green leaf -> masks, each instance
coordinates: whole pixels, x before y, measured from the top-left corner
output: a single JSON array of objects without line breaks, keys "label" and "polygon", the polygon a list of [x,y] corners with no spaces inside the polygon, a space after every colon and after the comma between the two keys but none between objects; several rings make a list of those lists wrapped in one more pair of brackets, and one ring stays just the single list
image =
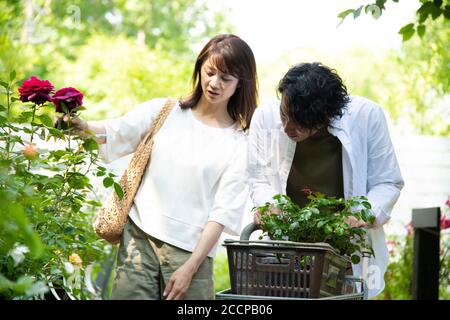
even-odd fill
[{"label": "green leaf", "polygon": [[381,16],[382,12],[380,7],[378,5],[374,4],[370,5],[367,5],[365,8],[365,13],[371,13],[373,18],[377,19]]},{"label": "green leaf", "polygon": [[9,87],[8,83],[4,82],[5,81],[0,80],[0,85],[4,87],[6,89],[10,88]]},{"label": "green leaf", "polygon": [[103,176],[107,173],[105,171],[97,171],[96,176]]},{"label": "green leaf", "polygon": [[124,193],[121,187],[118,183],[114,183],[114,188],[117,195],[120,201],[121,199],[122,201],[122,199],[124,195]]},{"label": "green leaf", "polygon": [[61,104],[63,112],[66,114],[69,114],[69,110],[67,106],[66,106],[64,102],[59,103]]},{"label": "green leaf", "polygon": [[450,19],[450,5],[446,5],[443,11],[443,14],[446,19]]},{"label": "green leaf", "polygon": [[299,224],[296,220],[296,222],[292,223],[289,228],[291,230],[295,230],[299,228]]},{"label": "green leaf", "polygon": [[10,73],[10,80],[11,82],[15,79],[16,75],[16,71],[14,70],[13,69]]},{"label": "green leaf", "polygon": [[403,37],[403,41],[407,41],[408,40],[413,36],[415,32],[414,25],[415,24],[411,23],[407,25],[406,25],[400,29],[399,34],[401,34]]},{"label": "green leaf", "polygon": [[385,7],[384,6],[387,0],[376,0],[375,3],[379,8],[380,6],[380,9],[385,9]]},{"label": "green leaf", "polygon": [[114,179],[110,178],[111,177],[107,177],[103,179],[103,185],[107,188],[113,185],[114,183]]},{"label": "green leaf", "polygon": [[1,105],[0,106],[0,111],[6,111],[7,109],[5,106]]},{"label": "green leaf", "polygon": [[83,144],[83,148],[84,147],[86,151],[91,151],[98,150],[99,148],[98,144],[94,139],[90,138],[88,140],[87,138]]},{"label": "green leaf", "polygon": [[42,123],[43,124],[48,127],[53,127],[54,123],[53,125],[53,120],[46,114],[41,114],[43,115],[39,115],[38,118]]},{"label": "green leaf", "polygon": [[362,205],[367,209],[371,209],[371,204],[369,202],[365,201],[361,203],[363,204]]},{"label": "green leaf", "polygon": [[326,225],[324,229],[325,234],[329,235],[330,234],[334,231],[333,230],[331,226],[327,225]]},{"label": "green leaf", "polygon": [[68,182],[69,186],[74,189],[82,189],[88,185],[89,183],[89,179],[85,176],[79,173],[70,173],[69,175]]},{"label": "green leaf", "polygon": [[442,12],[439,7],[440,6],[436,6],[433,2],[429,1],[425,3],[417,10],[417,14],[419,15],[419,22],[422,23],[431,15],[434,21],[437,17],[439,17]]},{"label": "green leaf", "polygon": [[57,129],[53,128],[48,128],[49,131],[51,136],[53,136],[57,138],[62,138],[64,136],[63,132]]},{"label": "green leaf", "polygon": [[354,10],[353,15],[355,20],[358,16],[360,16],[361,11],[364,6],[360,6],[358,9]]},{"label": "green leaf", "polygon": [[78,213],[80,210],[82,206],[81,204],[75,203],[71,205],[71,208],[73,212]]},{"label": "green leaf", "polygon": [[71,233],[75,230],[75,228],[70,226],[68,227],[66,227],[63,232],[66,234]]},{"label": "green leaf", "polygon": [[343,21],[346,17],[347,16],[355,11],[354,9],[348,9],[338,14],[338,18],[341,18]]}]

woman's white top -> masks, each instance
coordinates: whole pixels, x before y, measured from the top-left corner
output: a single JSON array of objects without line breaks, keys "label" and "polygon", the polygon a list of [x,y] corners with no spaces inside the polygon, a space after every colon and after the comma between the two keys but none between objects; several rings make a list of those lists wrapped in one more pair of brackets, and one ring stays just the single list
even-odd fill
[{"label": "woman's white top", "polygon": [[[207,222],[212,220],[225,226],[224,231],[232,235],[239,235],[245,205],[249,190],[246,182],[247,146],[247,137],[242,130],[234,126],[223,128],[208,126],[195,117],[191,109],[181,109],[177,102],[154,139],[154,144],[150,161],[134,200],[129,216],[140,229],[151,236],[187,251],[193,251]],[[106,143],[100,146],[99,156],[107,163],[134,152],[141,140],[149,130],[153,121],[168,99],[162,98],[148,101],[139,105],[122,117],[103,121],[107,136]],[[217,243],[207,256],[214,257],[217,247]]]}]

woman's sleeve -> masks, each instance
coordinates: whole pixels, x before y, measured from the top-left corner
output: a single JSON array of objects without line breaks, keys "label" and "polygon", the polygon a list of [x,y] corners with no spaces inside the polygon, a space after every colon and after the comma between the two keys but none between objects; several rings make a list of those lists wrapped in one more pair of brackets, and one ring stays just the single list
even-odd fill
[{"label": "woman's sleeve", "polygon": [[141,141],[150,128],[159,111],[163,108],[166,98],[158,98],[140,104],[128,112],[123,116],[115,119],[111,119],[102,121],[106,131],[106,143],[101,145],[99,149],[99,156],[105,163],[109,163],[115,160],[134,152]]},{"label": "woman's sleeve", "polygon": [[247,140],[244,140],[235,151],[231,160],[220,179],[218,189],[214,200],[214,204],[208,220],[218,222],[224,226],[224,232],[225,232],[231,235],[239,235],[241,228],[244,211],[249,194],[249,189],[247,183],[246,173],[247,159]]}]

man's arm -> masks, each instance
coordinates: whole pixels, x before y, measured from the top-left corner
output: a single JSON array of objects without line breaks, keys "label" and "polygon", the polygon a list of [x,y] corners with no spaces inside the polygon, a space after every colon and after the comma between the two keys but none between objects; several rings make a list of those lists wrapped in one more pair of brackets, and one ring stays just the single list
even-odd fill
[{"label": "man's arm", "polygon": [[404,185],[404,183],[392,143],[390,137],[388,128],[385,116],[381,108],[377,106],[371,112],[368,128],[368,151],[367,184],[368,196],[369,201],[372,205],[372,211],[376,219],[374,227],[380,227],[390,219],[390,215],[394,205],[399,197],[400,192]]},{"label": "man's arm", "polygon": [[[272,153],[271,143],[273,131],[267,123],[263,109],[260,107],[256,109],[252,118],[249,135],[249,154],[248,173],[250,189],[250,195],[255,206],[258,207],[270,201],[276,193],[270,181],[270,176],[275,174],[272,161],[273,156]],[[260,214],[256,211],[254,215],[254,222],[258,224],[260,223]]]}]

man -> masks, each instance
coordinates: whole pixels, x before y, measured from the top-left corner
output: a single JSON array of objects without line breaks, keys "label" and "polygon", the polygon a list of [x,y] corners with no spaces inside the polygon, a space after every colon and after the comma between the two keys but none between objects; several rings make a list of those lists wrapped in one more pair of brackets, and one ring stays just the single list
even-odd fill
[{"label": "man", "polygon": [[[367,232],[375,253],[369,260],[366,277],[369,298],[379,294],[384,288],[384,275],[388,261],[388,254],[384,235],[383,226],[390,218],[390,214],[404,184],[389,134],[385,117],[381,108],[370,100],[360,97],[350,97],[342,80],[335,71],[319,63],[304,63],[292,67],[279,83],[278,90],[281,95],[281,101],[257,108],[252,119],[250,130],[249,178],[252,200],[257,207],[271,201],[275,194],[287,194],[293,201],[303,207],[307,202],[307,195],[302,189],[309,189],[323,193],[328,196],[343,197],[347,199],[353,196],[367,196],[372,206],[372,212],[376,219],[375,223],[369,226],[353,217],[349,218],[347,222],[350,227],[367,227]],[[362,272],[361,263],[352,266],[354,275],[359,277]],[[260,224],[260,213],[255,211],[254,222]]]}]

